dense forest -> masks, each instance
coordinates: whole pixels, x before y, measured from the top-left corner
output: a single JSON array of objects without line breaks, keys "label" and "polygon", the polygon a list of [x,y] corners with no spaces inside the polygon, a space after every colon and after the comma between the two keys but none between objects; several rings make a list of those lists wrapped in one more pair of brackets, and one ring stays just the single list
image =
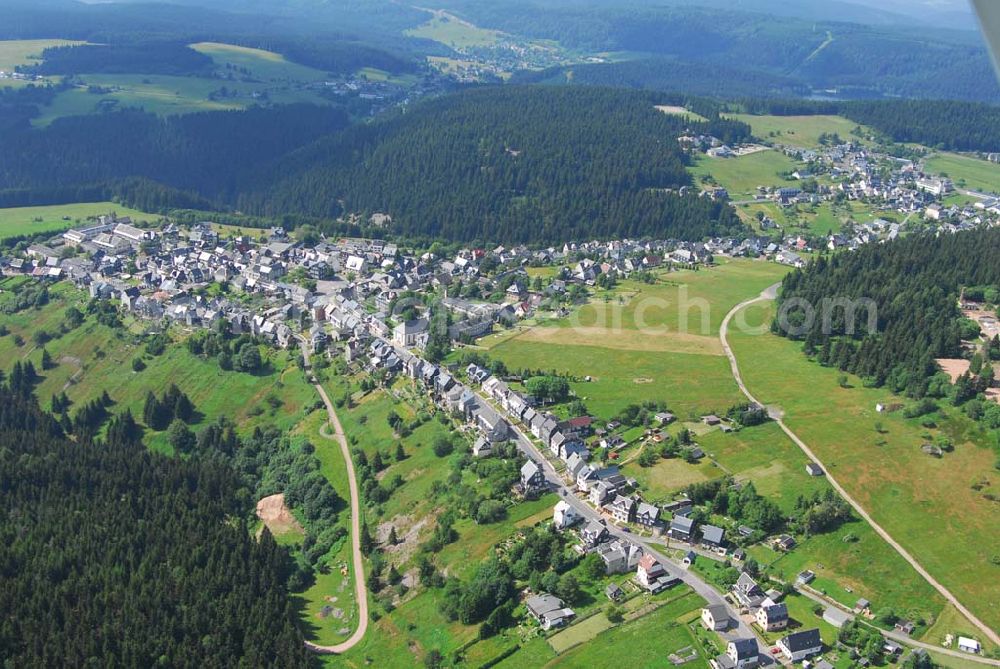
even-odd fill
[{"label": "dense forest", "polygon": [[4,152],[0,152],[0,200],[4,191],[50,191],[113,182],[130,177],[143,177],[173,189],[220,201],[231,199],[255,171],[315,139],[348,126],[348,117],[341,109],[303,104],[236,111],[208,112],[162,118],[136,110],[58,119],[45,129],[25,129],[3,135]]},{"label": "dense forest", "polygon": [[[1000,230],[991,229],[934,237],[914,235],[886,244],[864,246],[854,252],[819,258],[802,270],[795,270],[785,278],[778,304],[787,316],[784,323],[780,317],[771,325],[774,332],[804,341],[804,351],[822,363],[859,375],[869,385],[890,387],[894,391],[921,398],[931,390],[932,378],[938,371],[934,359],[963,357],[962,340],[979,335],[978,325],[962,318],[957,304],[962,288],[1000,288]],[[867,331],[868,309],[857,301],[853,335],[847,310],[841,307],[824,309],[827,300],[845,298],[850,301],[870,300],[877,313],[877,332]],[[810,304],[815,311],[812,321],[802,304]]]},{"label": "dense forest", "polygon": [[183,44],[170,42],[145,41],[132,44],[86,44],[46,48],[42,53],[43,61],[39,64],[21,69],[35,74],[46,75],[72,75],[86,73],[188,75],[206,75],[211,73],[214,67],[213,59]]},{"label": "dense forest", "polygon": [[748,137],[749,127],[729,121],[699,123],[656,112],[654,95],[601,89],[546,87],[507,87],[475,90],[422,103],[395,117],[324,139],[289,156],[237,203],[241,210],[262,215],[293,211],[320,217],[337,215],[341,202],[347,211],[386,212],[393,216],[393,230],[409,236],[432,236],[465,241],[484,239],[511,242],[548,242],[591,237],[659,236],[692,239],[738,231],[741,225],[729,206],[694,195],[680,196],[675,190],[691,182],[675,138],[685,131],[718,132],[733,140]]},{"label": "dense forest", "polygon": [[823,101],[784,99],[771,100],[755,97],[742,99],[727,107],[733,111],[744,111],[755,114],[794,115],[840,114],[858,123],[870,126],[897,142],[914,142],[948,150],[993,152],[1000,151],[1000,107],[980,103],[949,100]]},{"label": "dense forest", "polygon": [[182,460],[151,453],[141,445],[142,430],[127,413],[111,419],[105,441],[66,440],[57,421],[38,409],[22,374],[0,389],[0,496],[5,512],[0,519],[0,654],[5,666],[259,666],[305,667],[311,665],[284,585],[290,567],[286,553],[266,532],[256,541],[242,519],[250,501],[229,468],[206,459]]}]

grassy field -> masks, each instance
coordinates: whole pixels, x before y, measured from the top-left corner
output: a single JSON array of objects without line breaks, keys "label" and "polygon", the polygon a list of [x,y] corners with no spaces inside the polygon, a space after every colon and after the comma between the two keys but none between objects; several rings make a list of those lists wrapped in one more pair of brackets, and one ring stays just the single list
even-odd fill
[{"label": "grassy field", "polygon": [[836,133],[845,141],[852,137],[850,133],[858,124],[843,117],[826,115],[800,116],[781,116],[736,114],[731,117],[749,124],[755,136],[763,140],[805,148],[819,148],[819,136],[824,133]]},{"label": "grassy field", "polygon": [[801,166],[783,154],[773,150],[767,150],[740,157],[726,158],[716,158],[700,155],[690,170],[697,182],[704,177],[711,177],[717,183],[728,190],[732,199],[738,200],[747,195],[755,195],[757,186],[777,186],[792,185],[778,175],[783,172],[793,172]]},{"label": "grassy field", "polygon": [[[862,388],[857,378],[845,389],[837,384],[838,371],[807,361],[796,343],[770,335],[755,336],[732,332],[731,340],[750,390],[762,401],[782,407],[787,424],[816,451],[829,470],[895,539],[983,620],[995,627],[1000,621],[1000,568],[996,545],[982,538],[1000,535],[1000,513],[983,492],[1000,487],[1000,474],[993,467],[997,455],[989,448],[978,444],[981,439],[974,425],[953,411],[938,419],[938,428],[928,429],[900,414],[876,414],[875,403],[894,399],[885,390]],[[950,436],[957,448],[939,460],[922,454],[919,444],[940,433]],[[769,316],[773,307],[757,307],[748,322]],[[881,434],[875,430],[877,420],[882,426]]]},{"label": "grassy field", "polygon": [[[539,343],[512,339],[493,348],[489,355],[505,362],[509,368],[525,368],[557,371],[581,379],[570,383],[578,397],[583,398],[590,412],[600,418],[609,418],[630,404],[645,401],[666,401],[675,412],[687,413],[723,409],[738,401],[739,395],[730,375],[726,360],[723,356],[682,353],[652,353],[593,346],[567,346],[556,343]],[[591,383],[581,380],[588,375],[592,377]]]},{"label": "grassy field", "polygon": [[9,208],[0,208],[0,240],[23,235],[30,235],[62,231],[78,225],[85,224],[88,218],[113,212],[121,216],[129,216],[136,220],[155,220],[155,216],[111,202],[98,202],[96,203],[80,203],[61,205]]},{"label": "grassy field", "polygon": [[988,192],[1000,192],[1000,165],[976,158],[953,153],[938,153],[927,160],[925,168],[928,173],[935,174],[947,174],[955,183],[957,187]]},{"label": "grassy field", "polygon": [[[595,666],[594,650],[598,647],[602,656],[615,658],[616,665],[639,669],[665,666],[669,654],[690,647],[697,653],[697,661],[707,664],[707,659],[691,632],[681,620],[686,620],[705,603],[692,592],[634,621],[610,629],[598,635],[590,644],[578,646],[545,665],[547,667],[586,668]],[[523,667],[538,666],[527,663],[518,663],[516,653],[509,663],[501,663],[499,667]]]},{"label": "grassy field", "polygon": [[[321,104],[326,101],[305,85],[325,80],[326,74],[320,70],[290,62],[279,54],[263,50],[212,42],[202,42],[191,45],[194,49],[212,57],[221,76],[232,74],[234,79],[222,78],[131,74],[83,74],[84,84],[104,89],[93,93],[85,86],[70,89],[58,94],[52,105],[42,108],[42,115],[32,121],[35,125],[44,126],[63,116],[88,114],[117,107],[141,107],[150,112],[162,115],[243,108],[256,103],[259,96],[265,95],[269,101],[277,103],[311,102]],[[226,66],[245,68],[251,73],[243,81],[244,76]],[[214,95],[224,87],[228,93],[224,96]]]},{"label": "grassy field", "polygon": [[[46,48],[79,44],[84,42],[59,39],[34,39],[32,40],[0,40],[0,71],[13,72],[17,66],[26,65],[35,65],[41,61],[41,54]],[[0,88],[19,88],[28,85],[32,82],[10,79],[0,79]]]},{"label": "grassy field", "polygon": [[572,385],[578,396],[586,398],[588,408],[600,417],[611,417],[629,403],[651,400],[666,400],[676,412],[723,410],[739,399],[716,335],[725,313],[736,304],[781,279],[787,269],[770,263],[734,260],[700,271],[681,271],[662,274],[654,286],[630,280],[621,283],[608,295],[599,295],[564,319],[486,339],[481,343],[511,368],[553,369],[577,378]]},{"label": "grassy field", "polygon": [[683,116],[692,121],[702,122],[707,120],[706,118],[681,106],[669,105],[657,105],[656,109],[666,114]]},{"label": "grassy field", "polygon": [[432,16],[426,23],[405,32],[409,36],[433,40],[458,49],[473,47],[491,46],[500,40],[504,33],[480,28],[447,12],[440,10],[431,10]]},{"label": "grassy field", "polygon": [[191,48],[212,58],[221,71],[225,71],[228,65],[238,68],[246,68],[253,78],[270,82],[281,81],[306,82],[324,80],[327,75],[323,71],[289,61],[283,55],[265,50],[214,42],[200,42],[191,44]]},{"label": "grassy field", "polygon": [[[272,370],[258,375],[222,371],[214,360],[207,361],[190,354],[183,345],[172,345],[160,356],[152,357],[144,353],[144,346],[123,330],[113,330],[88,318],[81,326],[51,340],[44,345],[57,364],[50,370],[41,371],[35,394],[46,407],[52,394],[65,391],[76,407],[100,396],[105,389],[116,403],[113,413],[129,409],[140,420],[147,391],[161,394],[172,382],[189,395],[201,417],[191,425],[196,430],[219,416],[226,416],[235,421],[244,432],[260,425],[275,425],[281,429],[291,428],[304,417],[303,409],[315,401],[314,392],[304,379],[287,352],[267,351]],[[0,338],[0,356],[6,370],[16,359],[30,359],[40,371],[41,348],[32,343],[32,335],[40,330],[57,335],[67,307],[73,305],[83,310],[87,296],[65,282],[53,287],[49,304],[40,309],[29,309],[13,315],[0,315],[0,322],[8,327],[10,335]],[[147,432],[145,441],[153,450],[171,451],[164,432]],[[139,372],[132,371],[132,359],[143,356],[147,368]],[[19,348],[14,340],[16,334],[26,342]]]},{"label": "grassy field", "polygon": [[9,72],[21,65],[34,65],[40,62],[42,52],[47,48],[72,45],[83,43],[78,41],[55,39],[35,39],[33,40],[0,40],[0,70]]}]

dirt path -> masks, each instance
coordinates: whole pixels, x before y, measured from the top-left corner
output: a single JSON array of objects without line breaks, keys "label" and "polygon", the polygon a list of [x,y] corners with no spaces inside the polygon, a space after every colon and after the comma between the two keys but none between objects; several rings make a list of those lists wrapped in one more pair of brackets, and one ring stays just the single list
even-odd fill
[{"label": "dirt path", "polygon": [[[907,551],[885,530],[877,524],[864,508],[836,481],[826,466],[813,452],[784,422],[780,413],[769,409],[772,418],[786,435],[801,449],[806,456],[823,468],[827,478],[836,491],[852,506],[855,511],[934,588],[949,602],[955,606],[961,613],[995,644],[1000,645],[1000,636],[971,612],[946,588],[940,583]],[[733,376],[740,390],[749,400],[762,406],[766,406],[752,395],[746,386],[740,372],[737,359],[729,345],[727,337],[729,324],[732,317],[743,308],[755,303],[775,300],[779,284],[775,284],[762,292],[760,296],[745,301],[735,306],[726,316],[720,328],[720,339],[726,355],[729,359]]]},{"label": "dirt path", "polygon": [[[306,641],[307,648],[315,652],[325,654],[338,654],[348,651],[360,642],[366,633],[369,619],[369,614],[363,562],[360,544],[360,534],[361,516],[359,492],[355,470],[348,443],[341,424],[333,406],[324,388],[318,383],[313,383],[326,408],[330,425],[333,429],[333,435],[321,433],[324,437],[336,440],[340,447],[346,466],[349,480],[351,516],[351,540],[353,571],[353,578],[355,586],[355,597],[358,605],[359,623],[357,628],[350,638],[340,644],[325,646]],[[304,343],[301,348],[310,380],[315,381],[309,368],[308,348]]]}]

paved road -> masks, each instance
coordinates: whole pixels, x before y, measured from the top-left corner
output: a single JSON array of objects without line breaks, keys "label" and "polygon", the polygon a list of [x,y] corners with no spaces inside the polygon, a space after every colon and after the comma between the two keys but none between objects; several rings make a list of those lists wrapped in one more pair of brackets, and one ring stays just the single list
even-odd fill
[{"label": "paved road", "polygon": [[[695,573],[687,570],[682,565],[651,546],[645,538],[628,532],[624,532],[610,521],[606,525],[610,534],[614,537],[627,540],[641,545],[644,551],[651,554],[663,564],[672,566],[675,573],[710,605],[722,604],[726,606],[730,617],[737,625],[722,634],[725,639],[752,638],[757,640],[761,661],[766,665],[773,663],[770,647],[762,642],[748,625],[741,620],[737,612],[719,593],[715,588],[704,581]],[[585,522],[607,520],[587,502],[579,498],[560,476],[551,463],[525,433],[515,425],[510,425],[516,436],[517,446],[525,456],[540,464],[551,487],[555,491],[581,515]],[[485,398],[477,393],[481,401],[486,402]]]},{"label": "paved road", "polygon": [[367,630],[369,619],[369,613],[363,562],[360,546],[361,516],[359,492],[355,470],[348,443],[335,409],[324,388],[316,382],[309,368],[308,346],[300,341],[301,348],[307,372],[327,410],[330,426],[333,430],[333,435],[323,435],[338,442],[346,465],[350,488],[352,563],[359,622],[358,626],[350,638],[340,644],[325,646],[306,641],[306,646],[312,651],[325,654],[336,654],[345,652],[352,648],[362,640]]},{"label": "paved road", "polygon": [[[1000,660],[993,659],[971,655],[963,652],[916,640],[907,635],[893,631],[879,629],[882,635],[903,645],[921,648],[945,655],[962,659],[967,661],[1000,667]],[[834,606],[853,619],[857,616],[842,606],[835,604],[810,588],[806,587],[800,587],[796,590],[804,596],[826,607]]]},{"label": "paved road", "polygon": [[[1000,645],[1000,636],[968,610],[955,596],[920,565],[915,558],[893,539],[891,535],[872,519],[866,510],[837,482],[828,469],[803,440],[798,437],[784,422],[779,411],[768,409],[771,416],[787,436],[813,461],[820,465],[826,473],[826,477],[834,488],[875,531],[888,543],[930,584],[949,602],[953,605],[988,638],[995,644]],[[760,302],[774,300],[780,284],[776,284],[763,291],[760,296],[741,302],[727,314],[720,328],[720,339],[725,352],[730,362],[732,373],[741,392],[752,402],[765,406],[753,396],[747,388],[741,375],[737,360],[727,340],[728,327],[731,319],[737,312],[747,306]],[[973,656],[964,656],[971,660]]]}]

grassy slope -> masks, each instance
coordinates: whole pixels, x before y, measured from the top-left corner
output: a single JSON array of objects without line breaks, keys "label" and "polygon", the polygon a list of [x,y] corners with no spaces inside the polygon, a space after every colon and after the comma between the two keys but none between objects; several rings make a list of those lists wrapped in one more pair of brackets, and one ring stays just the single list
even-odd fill
[{"label": "grassy slope", "polygon": [[17,65],[33,65],[40,62],[42,53],[46,48],[78,44],[82,42],[68,40],[54,39],[36,39],[34,40],[0,40],[0,70],[11,72]]},{"label": "grassy slope", "polygon": [[748,195],[755,195],[757,186],[778,186],[793,185],[778,175],[782,172],[790,172],[799,168],[800,164],[783,154],[773,150],[767,150],[740,157],[726,158],[716,158],[705,156],[699,156],[690,170],[697,182],[702,176],[710,175],[720,185],[726,188],[733,200],[739,200]]},{"label": "grassy slope", "polygon": [[[990,562],[997,548],[983,538],[1000,536],[1000,519],[995,505],[970,486],[985,481],[987,490],[1000,485],[1000,474],[993,469],[995,453],[970,441],[976,427],[953,411],[940,427],[956,442],[956,451],[936,460],[919,451],[926,434],[940,431],[923,429],[917,421],[904,419],[900,414],[876,415],[874,404],[892,398],[885,390],[861,388],[856,378],[852,389],[838,387],[838,372],[807,361],[795,343],[770,335],[754,336],[733,332],[730,338],[750,390],[763,401],[780,405],[786,413],[785,421],[812,447],[836,477],[881,525],[959,598],[989,624],[996,626],[1000,620],[1000,567]],[[879,435],[874,428],[876,420],[883,422],[885,434]],[[754,322],[761,316],[761,308],[747,321]]]},{"label": "grassy slope", "polygon": [[957,184],[960,180],[964,180],[966,188],[988,192],[1000,192],[1000,165],[976,158],[953,153],[939,153],[927,160],[925,166],[926,172],[934,174],[945,173]]},{"label": "grassy slope", "polygon": [[[95,203],[79,203],[62,205],[6,208],[0,208],[0,240],[11,236],[30,235],[60,231],[86,223],[86,218],[114,212],[121,216],[129,216],[136,220],[153,220],[155,216],[111,202],[99,202]],[[63,220],[66,216],[70,220]]]},{"label": "grassy slope", "polygon": [[[108,93],[91,93],[85,88],[75,88],[60,93],[51,106],[42,108],[42,115],[33,121],[34,125],[43,126],[62,116],[94,113],[110,103],[116,103],[118,107],[136,106],[161,115],[242,108],[256,103],[253,93],[266,93],[272,103],[311,102],[321,104],[326,101],[311,90],[304,89],[301,85],[322,81],[327,77],[322,71],[287,61],[279,54],[262,50],[209,42],[191,45],[215,60],[218,72],[224,77],[232,72],[234,79],[202,77],[130,74],[85,74],[81,77],[86,84],[113,89]],[[250,70],[249,81],[241,81],[244,75],[226,70],[226,63]],[[228,97],[210,101],[209,95],[224,87],[232,94]]]},{"label": "grassy slope", "polygon": [[201,42],[190,45],[193,49],[211,57],[219,68],[225,68],[226,64],[248,69],[252,77],[267,81],[321,81],[327,76],[323,71],[288,61],[283,55],[270,51],[215,42]]},{"label": "grassy slope", "polygon": [[[316,399],[287,352],[270,351],[266,353],[274,371],[258,375],[222,371],[214,361],[206,361],[192,355],[181,345],[169,346],[165,353],[157,357],[144,356],[144,348],[121,330],[112,330],[88,318],[83,325],[44,345],[58,365],[44,372],[35,392],[46,407],[52,394],[65,391],[77,407],[107,391],[116,404],[111,411],[118,412],[128,408],[140,421],[146,393],[150,391],[161,394],[172,382],[190,396],[202,418],[193,424],[194,430],[223,415],[235,421],[244,432],[256,426],[273,424],[283,429],[292,428],[303,416],[303,408]],[[83,311],[86,295],[64,282],[53,287],[53,298],[45,307],[0,317],[12,334],[0,339],[0,359],[7,361],[6,368],[17,359],[30,359],[40,371],[41,349],[34,346],[30,335],[40,329],[56,333],[67,306],[74,303]],[[145,441],[153,449],[170,452],[165,433],[147,432]],[[132,372],[131,363],[134,357],[144,357],[147,367],[142,372]],[[25,340],[23,347],[16,347],[13,334],[20,334]],[[273,408],[265,400],[273,394],[281,401]]]},{"label": "grassy slope", "polygon": [[494,45],[502,36],[501,32],[480,28],[443,11],[435,11],[428,21],[415,28],[405,31],[410,36],[433,40],[455,48],[480,47]]},{"label": "grassy slope", "polygon": [[[712,269],[668,273],[655,286],[626,281],[618,286],[607,304],[599,297],[569,317],[515,336],[486,341],[491,353],[512,368],[555,369],[580,379],[571,385],[579,396],[585,397],[589,410],[606,419],[631,403],[649,400],[665,401],[678,412],[723,410],[740,399],[715,336],[726,312],[737,303],[779,280],[786,270],[778,266],[761,262],[731,261]],[[681,312],[687,313],[687,324],[683,326]],[[587,376],[594,378],[590,383],[582,380]]]},{"label": "grassy slope", "polygon": [[805,148],[815,148],[819,146],[819,135],[823,133],[836,133],[845,141],[851,137],[850,132],[859,125],[843,117],[826,115],[804,116],[782,116],[737,114],[732,117],[749,124],[754,135],[764,140]]}]

